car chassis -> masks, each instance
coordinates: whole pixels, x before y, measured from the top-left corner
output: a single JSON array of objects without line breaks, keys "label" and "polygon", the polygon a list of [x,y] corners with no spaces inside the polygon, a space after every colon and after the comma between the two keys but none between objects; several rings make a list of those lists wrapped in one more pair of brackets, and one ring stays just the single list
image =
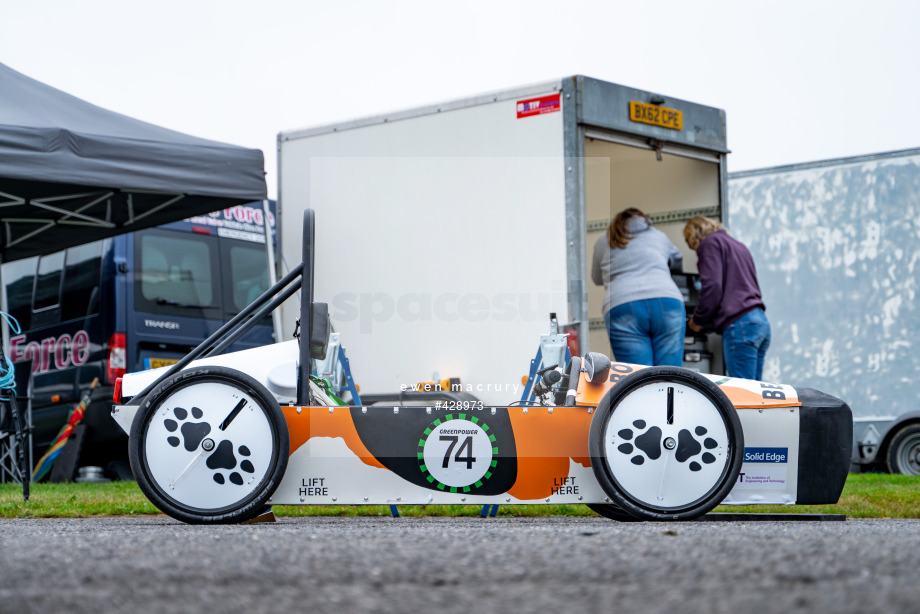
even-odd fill
[{"label": "car chassis", "polygon": [[[313,302],[314,214],[308,209],[304,219],[304,262],[179,362],[168,368],[126,375],[120,393],[129,400],[113,407],[113,416],[128,434],[131,465],[141,490],[164,513],[188,523],[236,523],[254,519],[273,505],[583,504],[615,520],[687,520],[700,517],[720,504],[833,504],[839,499],[849,466],[852,435],[852,413],[843,401],[812,389],[697,373],[687,369],[611,363],[604,355],[591,353],[540,370],[532,379],[535,402],[524,401],[500,407],[455,400],[423,404],[342,406],[311,373],[312,360],[324,358],[330,336],[327,305]],[[300,339],[231,354],[221,354],[234,340],[299,290],[301,294]],[[757,474],[742,467],[766,468]]]}]

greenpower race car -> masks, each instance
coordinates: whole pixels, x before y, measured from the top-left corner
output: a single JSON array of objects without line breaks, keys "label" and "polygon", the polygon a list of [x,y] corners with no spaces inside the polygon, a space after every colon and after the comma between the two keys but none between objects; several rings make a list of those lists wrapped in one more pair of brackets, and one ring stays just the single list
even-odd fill
[{"label": "greenpower race car", "polygon": [[[132,469],[143,492],[160,510],[181,521],[193,523],[231,523],[252,520],[274,505],[584,504],[601,514],[617,520],[689,520],[702,516],[720,504],[830,504],[838,501],[849,467],[852,436],[852,415],[845,402],[813,389],[702,374],[681,368],[612,363],[604,355],[591,353],[541,370],[533,378],[534,401],[491,407],[467,401],[441,401],[422,404],[343,405],[311,372],[312,361],[325,358],[329,336],[327,309],[312,299],[313,217],[309,210],[305,219],[304,263],[173,367],[127,375],[117,391],[113,417],[128,432]],[[301,290],[301,337],[297,340],[229,354],[219,352],[297,290]]]}]

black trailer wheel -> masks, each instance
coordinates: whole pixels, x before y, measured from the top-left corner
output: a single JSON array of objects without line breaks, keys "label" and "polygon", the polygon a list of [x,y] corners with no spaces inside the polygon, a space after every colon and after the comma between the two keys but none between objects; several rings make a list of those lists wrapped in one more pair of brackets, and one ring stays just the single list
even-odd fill
[{"label": "black trailer wheel", "polygon": [[622,511],[642,520],[685,520],[702,516],[721,502],[737,482],[743,458],[743,434],[736,410],[722,391],[708,379],[690,370],[673,367],[649,367],[624,377],[601,399],[591,423],[589,446],[594,473],[604,491]]},{"label": "black trailer wheel", "polygon": [[920,475],[920,424],[909,424],[898,430],[892,439],[887,452],[887,464],[889,472],[893,474]]},{"label": "black trailer wheel", "polygon": [[641,519],[626,512],[615,505],[607,504],[585,504],[588,508],[600,515],[613,520],[621,522],[636,522],[641,520]]},{"label": "black trailer wheel", "polygon": [[289,454],[289,434],[284,416],[276,400],[261,384],[246,374],[225,367],[198,367],[181,371],[158,385],[145,399],[132,425],[129,444],[130,460],[133,472],[142,491],[161,511],[181,521],[198,524],[243,522],[261,513],[280,482],[286,468]]}]

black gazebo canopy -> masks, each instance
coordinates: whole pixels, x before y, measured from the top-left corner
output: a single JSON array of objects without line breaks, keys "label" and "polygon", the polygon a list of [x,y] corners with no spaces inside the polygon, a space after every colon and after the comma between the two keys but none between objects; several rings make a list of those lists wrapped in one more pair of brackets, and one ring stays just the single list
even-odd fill
[{"label": "black gazebo canopy", "polygon": [[263,152],[190,136],[111,112],[39,82],[0,64],[0,260],[5,262],[56,251],[82,243],[252,201],[266,199]]}]

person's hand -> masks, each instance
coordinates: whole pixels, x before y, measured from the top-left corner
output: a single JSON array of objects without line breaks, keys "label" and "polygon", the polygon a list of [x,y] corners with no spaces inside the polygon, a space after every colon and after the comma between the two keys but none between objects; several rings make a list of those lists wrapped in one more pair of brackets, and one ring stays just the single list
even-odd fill
[{"label": "person's hand", "polygon": [[692,317],[688,320],[687,324],[688,328],[689,328],[694,332],[699,332],[702,330],[702,326],[701,326],[694,321]]}]

